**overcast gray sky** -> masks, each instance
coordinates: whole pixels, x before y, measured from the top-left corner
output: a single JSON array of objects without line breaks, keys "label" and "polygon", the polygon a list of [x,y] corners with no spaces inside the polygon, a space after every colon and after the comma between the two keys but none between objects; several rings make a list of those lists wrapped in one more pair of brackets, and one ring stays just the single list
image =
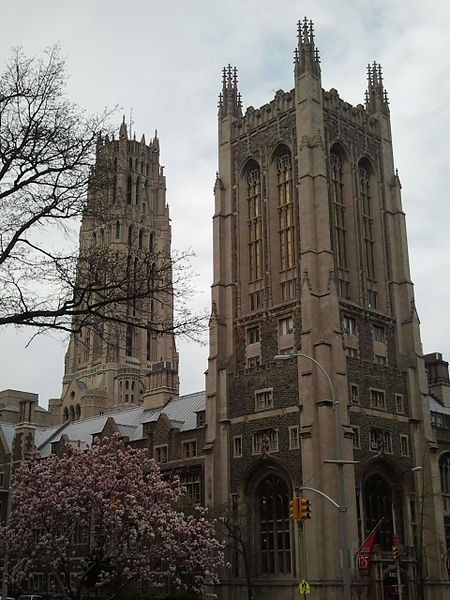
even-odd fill
[{"label": "overcast gray sky", "polygon": [[[79,0],[75,2],[52,0],[0,2],[0,60],[3,64],[12,46],[22,46],[28,55],[34,55],[58,41],[68,61],[68,96],[92,113],[117,104],[129,115],[130,107],[138,140],[144,131],[148,139],[157,127],[161,145],[161,160],[167,176],[167,199],[170,205],[173,227],[173,246],[180,250],[191,248],[198,254],[192,266],[198,274],[195,308],[209,307],[209,290],[212,274],[211,240],[212,192],[217,164],[217,98],[220,88],[221,68],[229,62],[239,68],[239,84],[244,106],[260,106],[270,100],[278,89],[290,90],[293,86],[292,55],[295,46],[297,20],[306,15],[314,21],[322,63],[322,81],[324,89],[337,88],[341,97],[353,104],[363,102],[366,80],[366,64],[375,60],[381,62],[390,100],[395,158],[403,188],[403,206],[407,216],[410,258],[425,352],[440,351],[450,359],[450,262],[449,133],[450,119],[450,8],[448,0],[311,0],[296,1],[216,0]],[[66,341],[42,335],[26,349],[30,331],[2,330],[0,350],[0,389],[13,388],[39,393],[41,404],[60,394]],[[204,388],[204,372],[207,366],[207,348],[179,343],[181,365],[181,392],[186,393]]]}]

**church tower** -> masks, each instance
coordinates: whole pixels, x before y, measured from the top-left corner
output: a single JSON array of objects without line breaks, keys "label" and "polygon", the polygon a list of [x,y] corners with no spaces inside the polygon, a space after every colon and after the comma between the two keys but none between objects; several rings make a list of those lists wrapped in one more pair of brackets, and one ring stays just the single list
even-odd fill
[{"label": "church tower", "polygon": [[[352,586],[370,600],[394,594],[398,576],[411,599],[426,571],[427,598],[444,599],[448,582],[443,563],[444,534],[436,495],[439,474],[428,414],[425,371],[409,266],[406,231],[399,178],[394,165],[389,108],[380,65],[369,65],[365,105],[353,106],[341,99],[336,89],[323,90],[320,61],[312,23],[304,19],[298,26],[298,43],[294,53],[294,89],[279,92],[263,107],[242,109],[235,68],[225,68],[219,102],[218,161],[213,224],[214,274],[210,328],[210,352],[206,382],[207,404],[207,498],[217,508],[226,507],[242,533],[250,561],[240,560],[238,550],[233,557],[236,579],[224,585],[222,599],[246,594],[242,581],[251,580],[259,600],[296,598],[299,579],[306,577],[320,600],[349,599]],[[377,528],[377,540],[367,568],[359,572],[352,559],[372,528]],[[312,501],[312,519],[299,524],[289,518],[289,501],[300,494]],[[394,535],[400,536],[398,565],[391,560]],[[425,531],[418,550],[418,527]],[[341,507],[340,511],[322,495],[326,495]],[[303,486],[316,490],[300,492]]]},{"label": "church tower", "polygon": [[[166,203],[166,184],[164,172],[159,160],[159,142],[157,133],[148,145],[143,134],[140,142],[128,137],[127,127],[124,119],[119,132],[119,139],[107,138],[98,140],[96,167],[107,173],[106,182],[98,189],[89,191],[87,209],[82,221],[80,233],[80,257],[86,249],[96,263],[92,268],[101,269],[101,260],[107,256],[109,266],[116,256],[125,265],[124,284],[127,288],[128,301],[110,304],[94,325],[82,326],[79,333],[72,335],[66,355],[62,396],[60,401],[51,401],[49,408],[56,422],[86,418],[116,408],[143,405],[147,407],[163,406],[170,397],[178,394],[178,359],[172,327],[173,321],[173,300],[171,292],[171,233],[169,209]],[[146,295],[133,297],[137,271],[144,270],[142,285],[150,291]],[[83,288],[83,274],[78,275]],[[104,276],[106,284],[109,276],[105,272]]]}]

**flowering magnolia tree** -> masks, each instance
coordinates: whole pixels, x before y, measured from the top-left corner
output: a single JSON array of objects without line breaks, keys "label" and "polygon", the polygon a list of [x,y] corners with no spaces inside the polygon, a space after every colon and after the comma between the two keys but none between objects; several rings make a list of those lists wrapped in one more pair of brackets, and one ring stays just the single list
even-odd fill
[{"label": "flowering magnolia tree", "polygon": [[67,446],[63,457],[52,455],[44,460],[36,457],[24,462],[16,472],[13,481],[13,503],[9,522],[0,532],[0,554],[8,553],[9,582],[20,588],[32,573],[47,573],[53,577],[56,591],[69,600],[81,600],[90,596],[112,600],[133,583],[148,591],[165,586],[192,591],[196,595],[202,593],[206,585],[216,582],[218,569],[223,565],[222,545],[214,538],[214,523],[208,519],[204,509],[200,509],[188,517],[175,508],[184,491],[176,481],[166,481],[153,461],[145,450],[135,450],[126,445],[117,437],[95,441],[91,449],[85,451]]}]

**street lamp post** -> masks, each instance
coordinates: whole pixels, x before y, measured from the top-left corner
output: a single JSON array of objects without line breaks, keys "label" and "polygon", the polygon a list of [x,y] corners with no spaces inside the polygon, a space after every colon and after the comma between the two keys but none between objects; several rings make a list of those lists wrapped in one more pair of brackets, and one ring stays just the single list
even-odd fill
[{"label": "street lamp post", "polygon": [[329,374],[319,362],[309,355],[300,352],[296,352],[291,354],[276,355],[273,360],[280,361],[284,361],[294,357],[301,357],[311,361],[314,365],[318,367],[324,375],[329,383],[332,400],[335,412],[335,451],[336,455],[335,459],[324,462],[336,464],[338,471],[338,479],[339,529],[341,564],[343,587],[343,600],[351,600],[350,564],[349,563],[350,555],[348,543],[347,508],[345,490],[344,465],[349,464],[354,464],[356,461],[347,461],[343,459],[342,452],[342,442],[343,432],[340,419],[340,402],[336,398],[334,387]]}]

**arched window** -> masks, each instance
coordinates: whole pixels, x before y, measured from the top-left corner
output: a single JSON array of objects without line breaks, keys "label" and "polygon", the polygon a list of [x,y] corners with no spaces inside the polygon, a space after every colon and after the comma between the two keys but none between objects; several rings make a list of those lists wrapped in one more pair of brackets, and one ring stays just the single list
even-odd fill
[{"label": "arched window", "polygon": [[101,229],[100,232],[100,247],[102,247],[102,249],[105,245],[105,234],[103,229]]},{"label": "arched window", "polygon": [[116,222],[115,231],[115,235],[116,239],[120,239],[121,235],[121,226],[119,221]]},{"label": "arched window", "polygon": [[65,407],[63,413],[64,417],[64,421],[70,420],[69,419],[69,414],[68,407]]},{"label": "arched window", "polygon": [[142,249],[143,245],[143,231],[142,228],[139,232],[138,245],[139,249]]},{"label": "arched window", "polygon": [[149,251],[152,252],[154,251],[154,235],[155,234],[151,233],[149,235]]},{"label": "arched window", "polygon": [[260,553],[259,562],[261,572],[265,574],[291,573],[291,532],[289,514],[289,505],[290,495],[288,486],[284,480],[277,475],[271,474],[262,480],[256,488],[257,526],[258,534],[257,547]]},{"label": "arched window", "polygon": [[260,170],[258,166],[255,162],[251,162],[248,166],[246,173],[247,195],[247,209],[249,261],[249,280],[254,281],[262,278],[262,223],[261,200],[261,183]]},{"label": "arched window", "polygon": [[133,329],[131,325],[128,325],[126,329],[126,339],[125,350],[126,356],[132,356],[133,354]]},{"label": "arched window", "polygon": [[135,201],[136,205],[139,205],[140,199],[140,192],[141,180],[139,176],[136,181]]},{"label": "arched window", "polygon": [[450,495],[450,453],[444,453],[440,458],[439,463],[441,486],[441,490],[442,494],[446,494]]},{"label": "arched window", "polygon": [[91,341],[91,335],[89,330],[86,330],[85,333],[83,349],[83,360],[88,362],[89,358]]},{"label": "arched window", "polygon": [[293,190],[293,182],[292,159],[290,151],[286,148],[282,147],[275,157],[277,180],[278,217],[279,232],[280,258],[280,270],[284,271],[293,267],[295,262],[294,257],[294,213]]},{"label": "arched window", "polygon": [[97,244],[97,236],[95,232],[92,235],[92,246],[94,246],[94,248]]},{"label": "arched window", "polygon": [[368,278],[375,279],[374,254],[374,226],[371,183],[371,168],[367,161],[360,161],[358,172],[359,188],[360,206],[362,221],[362,229],[365,264]]},{"label": "arched window", "polygon": [[147,329],[146,342],[146,360],[148,361],[152,360],[153,354],[153,345],[154,340],[152,331],[148,330]]},{"label": "arched window", "polygon": [[130,205],[131,205],[132,201],[132,179],[131,175],[128,175],[127,182],[127,204]]},{"label": "arched window", "polygon": [[112,199],[112,203],[116,203],[117,189],[117,156],[114,160],[114,171],[113,180]]},{"label": "arched window", "polygon": [[131,246],[133,241],[133,227],[131,224],[128,228],[128,246]]},{"label": "arched window", "polygon": [[347,268],[348,264],[347,260],[346,233],[346,223],[344,185],[344,177],[342,160],[337,152],[332,152],[330,159],[331,167],[331,191],[333,218],[334,234],[334,247],[336,263],[338,267]]},{"label": "arched window", "polygon": [[75,420],[74,414],[75,416],[74,407],[72,404],[70,407],[70,420],[73,421]]},{"label": "arched window", "polygon": [[81,414],[81,409],[79,404],[77,404],[75,408],[75,420],[80,420]]},{"label": "arched window", "polygon": [[381,519],[383,519],[379,527],[377,537],[377,543],[381,545],[382,550],[389,550],[392,543],[393,528],[392,527],[392,511],[393,499],[392,488],[384,478],[376,473],[366,480],[364,487],[364,509],[366,536],[374,529]]}]

